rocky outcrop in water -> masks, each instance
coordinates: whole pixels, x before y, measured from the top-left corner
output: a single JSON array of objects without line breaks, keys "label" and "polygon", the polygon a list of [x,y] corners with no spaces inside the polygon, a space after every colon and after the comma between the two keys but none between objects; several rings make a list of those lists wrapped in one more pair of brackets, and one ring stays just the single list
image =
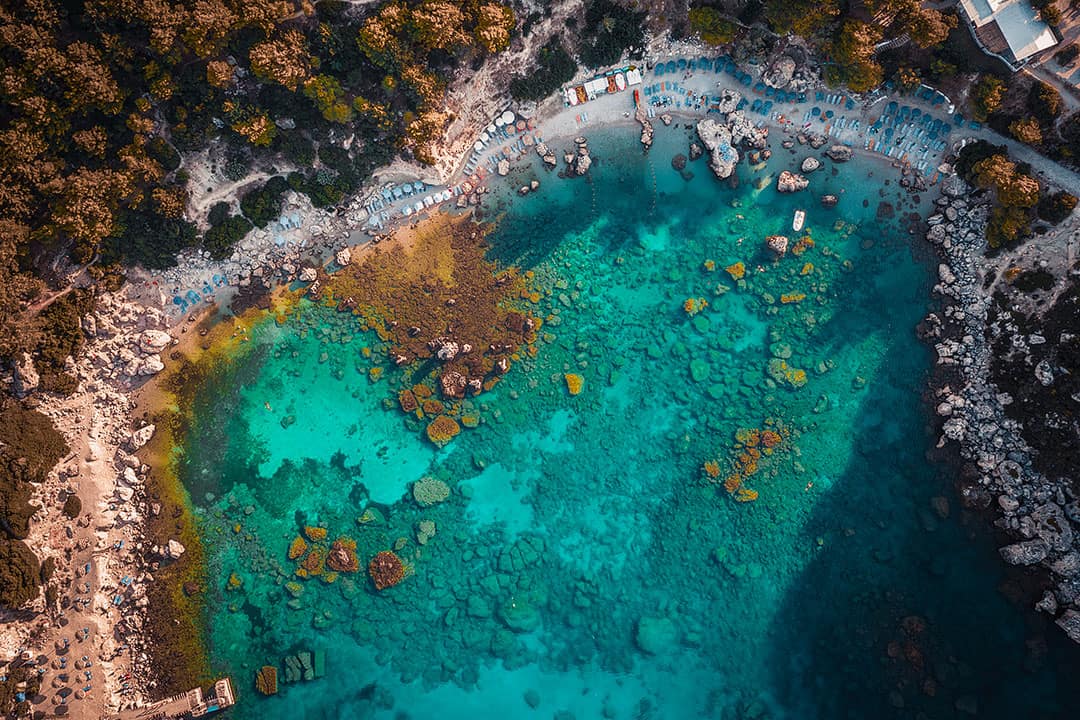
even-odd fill
[{"label": "rocky outcrop in water", "polygon": [[731,176],[734,171],[739,159],[738,151],[732,146],[732,135],[730,129],[724,124],[711,118],[706,118],[697,124],[697,133],[709,156],[708,165],[718,179],[725,179]]},{"label": "rocky outcrop in water", "polygon": [[853,152],[851,148],[841,145],[833,145],[826,151],[826,155],[835,162],[845,162],[851,159]]},{"label": "rocky outcrop in water", "polygon": [[709,167],[719,179],[725,179],[731,176],[740,159],[737,147],[743,146],[749,149],[761,149],[766,147],[767,129],[759,128],[737,108],[741,97],[739,93],[729,89],[721,91],[719,108],[724,120],[718,120],[712,117],[705,118],[697,123],[697,134],[709,156]]},{"label": "rocky outcrop in water", "polygon": [[[971,189],[960,179],[951,176],[943,184],[937,212],[928,218],[927,240],[938,249],[943,261],[934,290],[945,304],[941,313],[931,313],[919,326],[920,335],[935,346],[940,379],[935,393],[936,412],[943,422],[939,448],[955,442],[961,459],[961,498],[968,507],[989,509],[997,515],[994,525],[1013,539],[999,551],[1003,560],[1013,566],[1042,568],[1048,586],[1034,608],[1056,617],[1056,622],[1074,642],[1080,641],[1080,501],[1067,478],[1049,478],[1034,466],[1032,449],[1022,436],[1023,426],[1005,413],[1013,398],[992,382],[992,349],[986,334],[993,300],[984,289],[980,269],[986,247],[985,228],[990,207],[970,198]],[[1027,342],[1027,338],[1014,330],[1010,342]]]},{"label": "rocky outcrop in water", "polygon": [[804,159],[800,165],[801,172],[808,174],[813,172],[821,167],[821,162],[816,158],[811,156]]},{"label": "rocky outcrop in water", "polygon": [[786,170],[780,173],[777,183],[777,190],[781,193],[793,193],[805,189],[809,184],[808,178],[799,175]]}]

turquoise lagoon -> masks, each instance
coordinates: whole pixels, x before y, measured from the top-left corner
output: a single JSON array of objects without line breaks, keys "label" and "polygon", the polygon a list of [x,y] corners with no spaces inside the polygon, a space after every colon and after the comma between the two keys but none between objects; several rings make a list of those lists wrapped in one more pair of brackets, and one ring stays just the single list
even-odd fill
[{"label": "turquoise lagoon", "polygon": [[[497,199],[491,256],[535,271],[546,332],[537,357],[517,363],[502,384],[472,402],[482,422],[439,451],[424,438],[423,426],[386,407],[406,381],[396,368],[372,383],[361,347],[375,343],[334,310],[307,305],[278,327],[270,317],[256,324],[238,362],[214,374],[198,392],[181,471],[205,539],[212,586],[207,590],[206,634],[215,672],[231,674],[240,691],[238,718],[532,718],[583,719],[967,717],[974,704],[980,717],[1070,717],[1079,691],[1065,672],[1068,651],[1054,633],[1004,599],[1004,574],[981,518],[961,512],[949,468],[926,461],[933,438],[921,399],[932,361],[912,330],[928,308],[934,265],[906,229],[904,216],[919,209],[891,182],[889,169],[860,160],[811,175],[811,190],[788,197],[753,181],[802,160],[781,149],[765,171],[741,167],[738,189],[716,182],[702,160],[688,164],[685,178],[670,167],[671,156],[686,151],[686,132],[666,132],[644,157],[629,131],[588,136],[597,162],[588,179],[562,180],[537,168],[520,169]],[[377,594],[362,575],[304,582],[297,598],[284,587],[294,568],[285,551],[305,523],[357,539],[362,561],[403,537],[412,574],[399,586]],[[792,431],[785,450],[768,458],[746,484],[760,493],[756,502],[737,503],[701,472],[706,459],[728,465],[737,429],[766,427],[767,418]],[[326,651],[327,678],[289,685],[268,699],[254,691],[254,671],[300,649]],[[787,232],[795,208],[805,207],[815,247],[773,264],[761,250],[765,235]],[[409,484],[427,474],[445,479],[454,489],[448,501],[424,510],[411,501]],[[779,356],[808,375],[798,389],[768,367]],[[434,520],[438,534],[423,547],[414,540],[419,520]],[[535,176],[543,183],[538,195],[514,199],[511,189]],[[569,396],[562,377],[568,371],[585,378],[581,395]],[[748,280],[740,287],[722,268],[744,261]],[[706,297],[708,308],[689,318],[682,303]],[[360,525],[356,519],[373,507],[386,522]],[[819,207],[825,191],[841,195],[836,210]],[[877,219],[883,200],[895,206],[895,217]],[[789,291],[807,294],[802,302],[780,303]]]}]

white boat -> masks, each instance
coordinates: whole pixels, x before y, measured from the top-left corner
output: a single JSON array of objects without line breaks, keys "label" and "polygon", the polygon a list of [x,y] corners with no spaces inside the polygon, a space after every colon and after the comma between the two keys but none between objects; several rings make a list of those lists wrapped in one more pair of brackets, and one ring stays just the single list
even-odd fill
[{"label": "white boat", "polygon": [[616,73],[615,78],[616,84],[619,90],[621,91],[626,89],[626,80],[625,76],[621,73]]},{"label": "white boat", "polygon": [[798,232],[802,230],[805,220],[805,212],[801,209],[795,211],[792,226],[793,231]]}]

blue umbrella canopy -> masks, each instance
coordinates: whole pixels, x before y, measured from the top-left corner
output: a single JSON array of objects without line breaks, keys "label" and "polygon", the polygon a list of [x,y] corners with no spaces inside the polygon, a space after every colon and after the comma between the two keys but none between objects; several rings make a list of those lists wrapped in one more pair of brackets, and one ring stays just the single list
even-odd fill
[{"label": "blue umbrella canopy", "polygon": [[811,112],[812,116],[819,116],[821,113],[821,108],[816,106],[812,108]]},{"label": "blue umbrella canopy", "polygon": [[834,112],[831,110],[826,110],[825,115],[827,118],[831,118],[834,116]]}]

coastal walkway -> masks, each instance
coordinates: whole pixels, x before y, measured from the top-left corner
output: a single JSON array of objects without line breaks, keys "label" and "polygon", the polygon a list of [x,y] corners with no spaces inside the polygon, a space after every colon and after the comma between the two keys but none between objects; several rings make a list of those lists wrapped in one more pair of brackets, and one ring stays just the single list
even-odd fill
[{"label": "coastal walkway", "polygon": [[184,693],[169,697],[146,706],[125,711],[113,716],[110,720],[168,720],[205,717],[235,704],[235,696],[230,679],[226,677],[217,681],[214,686],[212,695],[204,697],[202,688],[196,688]]}]

